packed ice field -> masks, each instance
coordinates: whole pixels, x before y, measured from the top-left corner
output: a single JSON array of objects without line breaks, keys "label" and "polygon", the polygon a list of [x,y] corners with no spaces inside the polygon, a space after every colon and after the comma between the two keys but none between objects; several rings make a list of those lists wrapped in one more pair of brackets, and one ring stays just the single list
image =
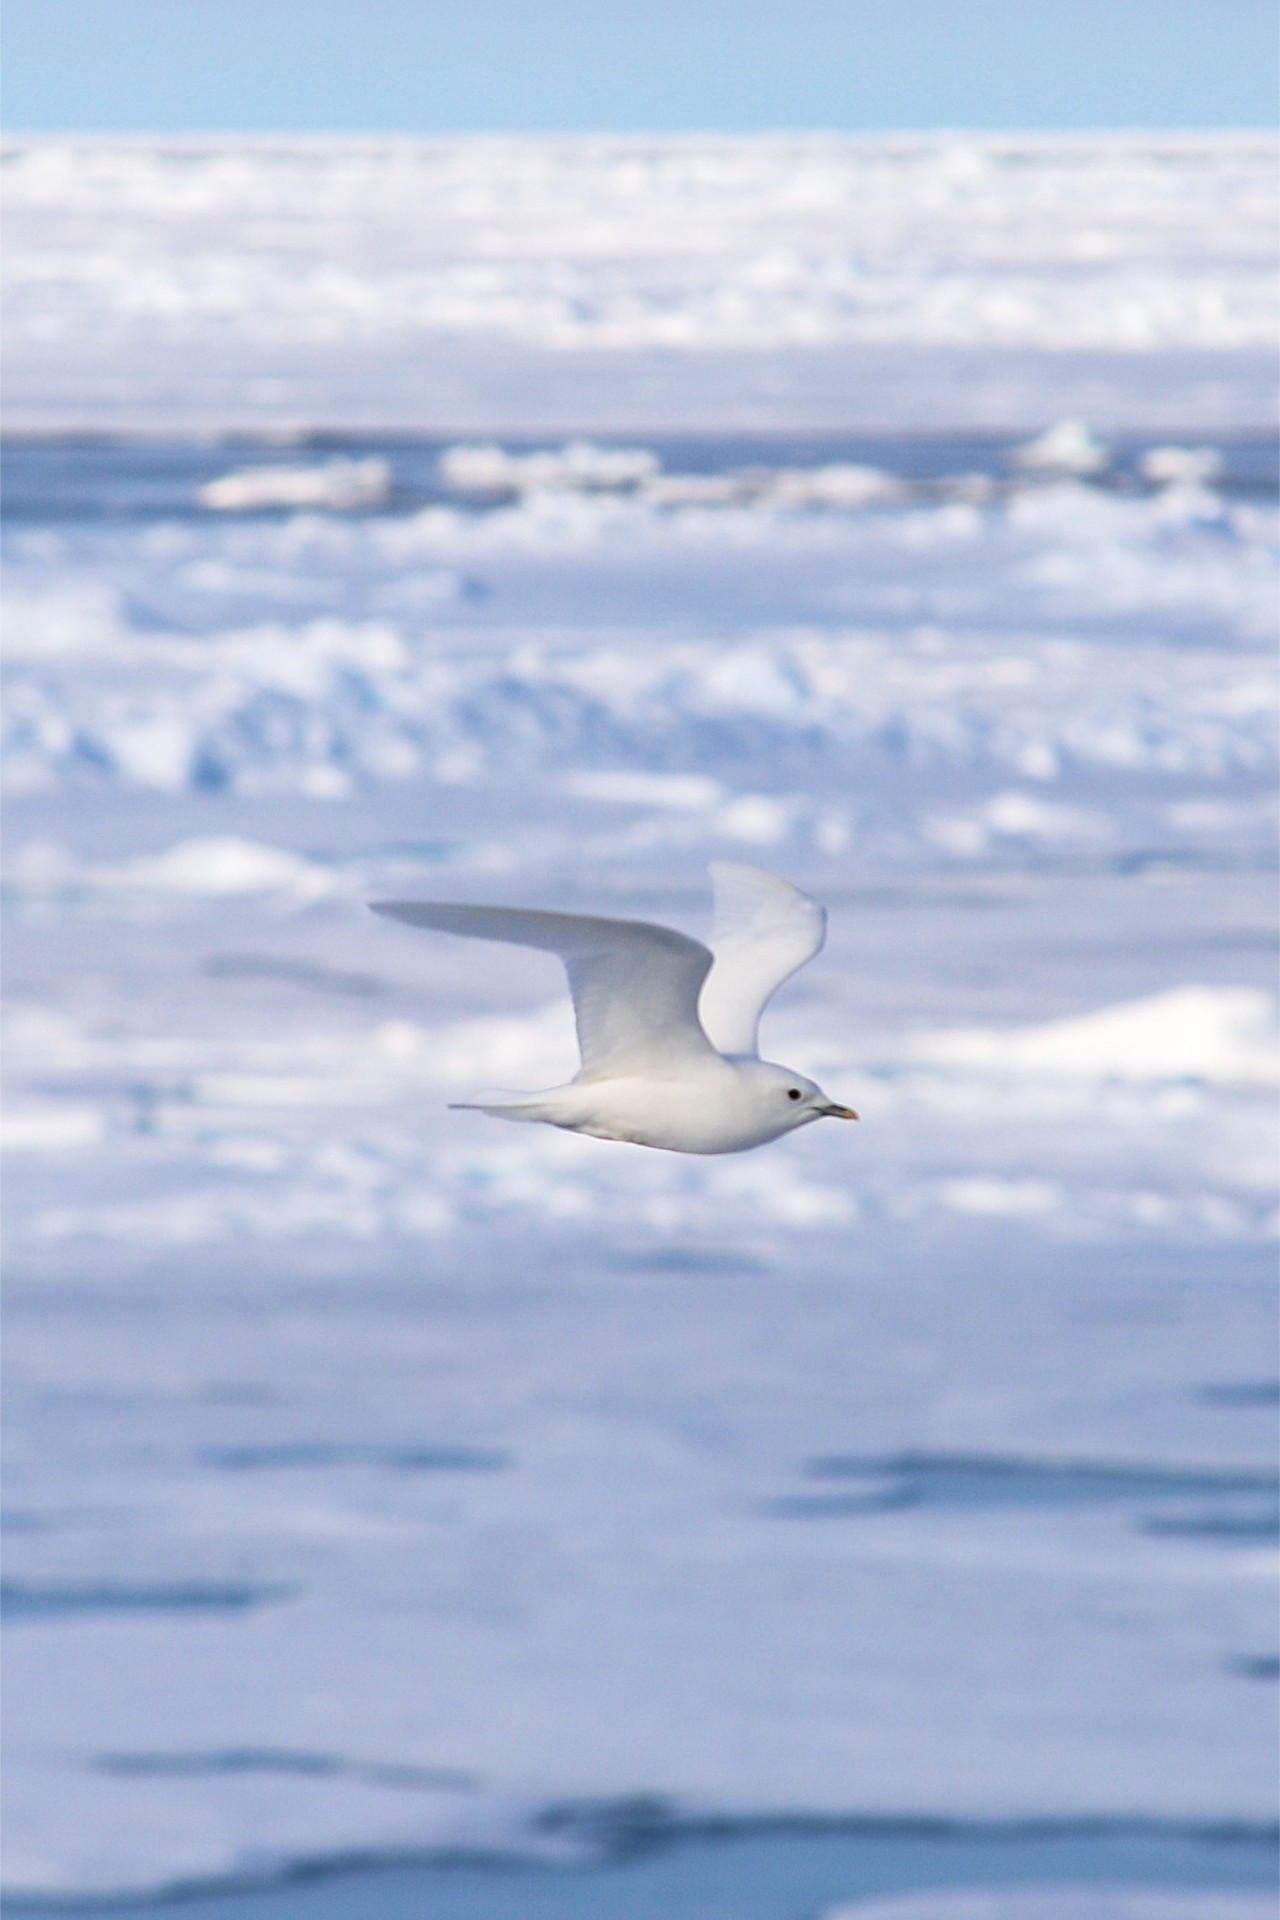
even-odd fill
[{"label": "packed ice field", "polygon": [[[47,197],[23,247],[6,471],[8,1164],[6,1877],[15,1901],[267,1885],[303,1864],[458,1856],[538,1862],[555,1885],[686,1833],[927,1822],[951,1835],[1139,1835],[1134,1859],[1057,1864],[1045,1914],[1171,1920],[1261,1911],[1275,1793],[1274,873],[1276,469],[1260,420],[1260,161],[1244,141],[973,146],[967,176],[945,143],[735,143],[614,156],[645,242],[627,269],[656,311],[706,268],[696,245],[659,254],[660,215],[700,206],[726,279],[805,195],[828,222],[796,260],[833,259],[862,218],[859,280],[876,290],[875,180],[904,196],[893,248],[935,195],[954,259],[914,262],[999,366],[998,283],[1118,274],[1166,331],[1066,341],[1027,307],[1017,340],[1027,419],[812,427],[803,414],[838,361],[808,359],[766,302],[750,372],[779,417],[674,433],[657,400],[626,435],[584,412],[570,434],[494,428],[487,368],[545,366],[589,399],[589,353],[615,351],[635,405],[648,377],[629,339],[546,337],[526,284],[507,327],[398,308],[392,196],[371,239],[365,318],[303,336],[302,361],[365,406],[366,429],[289,418],[297,393],[208,431],[276,351],[255,332],[298,275],[298,250],[350,245],[369,167],[444,170],[481,235],[566,274],[567,232],[597,234],[593,288],[615,286],[618,221],[589,225],[553,142],[501,226],[502,149],[239,151],[36,145],[15,167]],[[764,1046],[863,1114],[734,1158],[682,1158],[447,1110],[482,1087],[554,1085],[575,1068],[571,1008],[554,960],[380,922],[365,902],[390,895],[592,910],[707,931],[709,858],[777,870],[828,904],[828,946],[765,1016]],[[213,242],[247,207],[244,307],[162,299],[153,265]],[[805,1911],[1005,1918],[1000,1896],[855,1877]],[[393,431],[397,373],[412,345],[456,384],[461,432]],[[723,315],[659,391],[711,391],[742,345]],[[1036,218],[1089,163],[1094,252]],[[59,315],[86,349],[73,406],[39,345]],[[923,324],[904,348],[938,405],[959,365]],[[183,365],[195,414],[161,433],[168,368]],[[1137,364],[1144,419],[1107,414]],[[1092,420],[1053,401],[1103,395]]]},{"label": "packed ice field", "polygon": [[1275,419],[1275,141],[1267,134],[1037,137],[952,134],[872,137],[265,140],[20,139],[2,145],[6,222],[6,415],[10,429],[83,427],[220,432],[229,427],[481,427],[487,431],[876,427],[877,431],[1030,430],[1064,416],[1158,431],[1267,430]]}]

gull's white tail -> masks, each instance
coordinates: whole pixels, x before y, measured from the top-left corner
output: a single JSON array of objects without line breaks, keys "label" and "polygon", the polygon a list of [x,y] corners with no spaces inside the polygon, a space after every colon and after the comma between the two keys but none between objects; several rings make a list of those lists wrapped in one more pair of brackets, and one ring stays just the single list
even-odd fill
[{"label": "gull's white tail", "polygon": [[469,1101],[448,1103],[451,1110],[471,1110],[514,1121],[546,1121],[557,1125],[562,1109],[552,1093],[522,1093],[486,1092]]}]

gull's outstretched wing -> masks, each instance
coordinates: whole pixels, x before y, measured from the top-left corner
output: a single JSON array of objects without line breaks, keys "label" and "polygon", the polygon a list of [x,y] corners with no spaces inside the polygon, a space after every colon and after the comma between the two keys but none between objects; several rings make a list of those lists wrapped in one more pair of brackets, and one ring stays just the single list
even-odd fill
[{"label": "gull's outstretched wing", "polygon": [[715,916],[713,939],[714,964],[701,992],[698,1015],[713,1046],[723,1053],[754,1055],[758,1045],[758,1024],[762,1010],[777,988],[820,950],[825,939],[826,911],[788,882],[758,868],[727,862],[711,863]]},{"label": "gull's outstretched wing", "polygon": [[565,963],[574,1004],[584,1079],[604,1078],[633,1071],[645,1072],[712,1051],[697,1017],[698,995],[713,961],[706,946],[671,929],[650,923],[508,908],[410,901],[373,903],[373,910],[412,925],[472,937],[524,945],[556,953]]}]

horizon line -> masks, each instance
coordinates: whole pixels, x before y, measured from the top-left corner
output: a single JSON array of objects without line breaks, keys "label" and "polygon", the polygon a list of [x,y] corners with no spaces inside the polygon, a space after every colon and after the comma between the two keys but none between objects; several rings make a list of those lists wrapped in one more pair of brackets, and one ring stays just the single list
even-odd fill
[{"label": "horizon line", "polygon": [[691,125],[684,129],[634,128],[540,128],[461,127],[431,130],[407,128],[358,129],[352,128],[275,129],[229,126],[189,128],[0,127],[0,141],[49,139],[154,140],[194,141],[232,139],[271,141],[353,141],[475,139],[520,140],[562,139],[569,140],[638,139],[657,141],[696,139],[742,140],[792,138],[847,140],[948,138],[957,136],[996,139],[1042,140],[1115,138],[1269,138],[1280,142],[1280,124],[1202,123],[1172,126],[1134,123],[1052,127],[971,125],[959,122],[933,125],[901,125],[863,129],[818,125],[786,125],[741,129]]}]

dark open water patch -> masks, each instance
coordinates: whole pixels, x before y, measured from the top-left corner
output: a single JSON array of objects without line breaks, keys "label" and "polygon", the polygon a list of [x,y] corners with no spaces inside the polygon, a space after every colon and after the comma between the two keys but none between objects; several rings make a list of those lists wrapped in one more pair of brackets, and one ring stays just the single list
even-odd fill
[{"label": "dark open water patch", "polygon": [[778,1517],[800,1519],[842,1518],[908,1507],[1055,1507],[1067,1505],[1116,1505],[1133,1510],[1133,1524],[1148,1534],[1227,1541],[1272,1540],[1280,1533],[1280,1477],[1271,1471],[1178,1467],[1101,1461],[1041,1460],[1012,1456],[912,1452],[889,1456],[837,1455],[811,1459],[803,1468],[807,1480],[829,1483],[832,1490],[795,1492],[769,1501],[767,1510]]},{"label": "dark open water patch", "polygon": [[1203,1404],[1225,1408],[1280,1407],[1280,1379],[1263,1379],[1252,1381],[1223,1382],[1206,1384],[1199,1389],[1198,1397]]},{"label": "dark open water patch", "polygon": [[1242,1678],[1264,1682],[1280,1682],[1280,1656],[1267,1655],[1245,1655],[1234,1657],[1226,1663],[1228,1671]]},{"label": "dark open water patch", "polygon": [[771,1270],[768,1263],[752,1253],[701,1247],[674,1247],[647,1252],[621,1253],[613,1256],[612,1265],[620,1271],[677,1275],[690,1274],[722,1275],[763,1274]]},{"label": "dark open water patch", "polygon": [[287,1442],[217,1446],[201,1449],[196,1456],[201,1464],[232,1471],[319,1469],[350,1466],[397,1472],[498,1472],[511,1467],[510,1457],[501,1451],[461,1446],[419,1444],[383,1445],[318,1441]]},{"label": "dark open water patch", "polygon": [[1138,1522],[1139,1530],[1151,1536],[1230,1541],[1273,1541],[1280,1537],[1280,1515],[1275,1511],[1245,1511],[1208,1510],[1179,1513],[1161,1513],[1145,1516]]},{"label": "dark open water patch", "polygon": [[288,1584],[202,1581],[142,1583],[114,1582],[50,1582],[7,1580],[0,1584],[0,1616],[9,1624],[80,1614],[159,1612],[198,1613],[240,1613],[262,1604],[291,1598],[297,1589]]},{"label": "dark open water patch", "polygon": [[223,1887],[190,1885],[149,1900],[130,1899],[72,1903],[10,1896],[5,1913],[63,1920],[97,1910],[124,1920],[812,1920],[836,1903],[927,1890],[1059,1885],[1268,1893],[1276,1884],[1276,1833],[1263,1827],[1171,1825],[1103,1820],[980,1826],[928,1820],[773,1821],[750,1823],[673,1821],[657,1803],[567,1810],[544,1816],[544,1828],[606,1848],[606,1858],[584,1866],[553,1867],[463,1858],[398,1863],[355,1857],[299,1862],[268,1884]]},{"label": "dark open water patch", "polygon": [[94,1764],[99,1772],[121,1777],[184,1778],[239,1774],[288,1775],[307,1778],[346,1777],[374,1785],[431,1790],[472,1791],[480,1784],[475,1776],[458,1769],[394,1763],[364,1763],[346,1760],[338,1755],[290,1749],[232,1748],[209,1751],[179,1752],[125,1752],[100,1754]]}]

